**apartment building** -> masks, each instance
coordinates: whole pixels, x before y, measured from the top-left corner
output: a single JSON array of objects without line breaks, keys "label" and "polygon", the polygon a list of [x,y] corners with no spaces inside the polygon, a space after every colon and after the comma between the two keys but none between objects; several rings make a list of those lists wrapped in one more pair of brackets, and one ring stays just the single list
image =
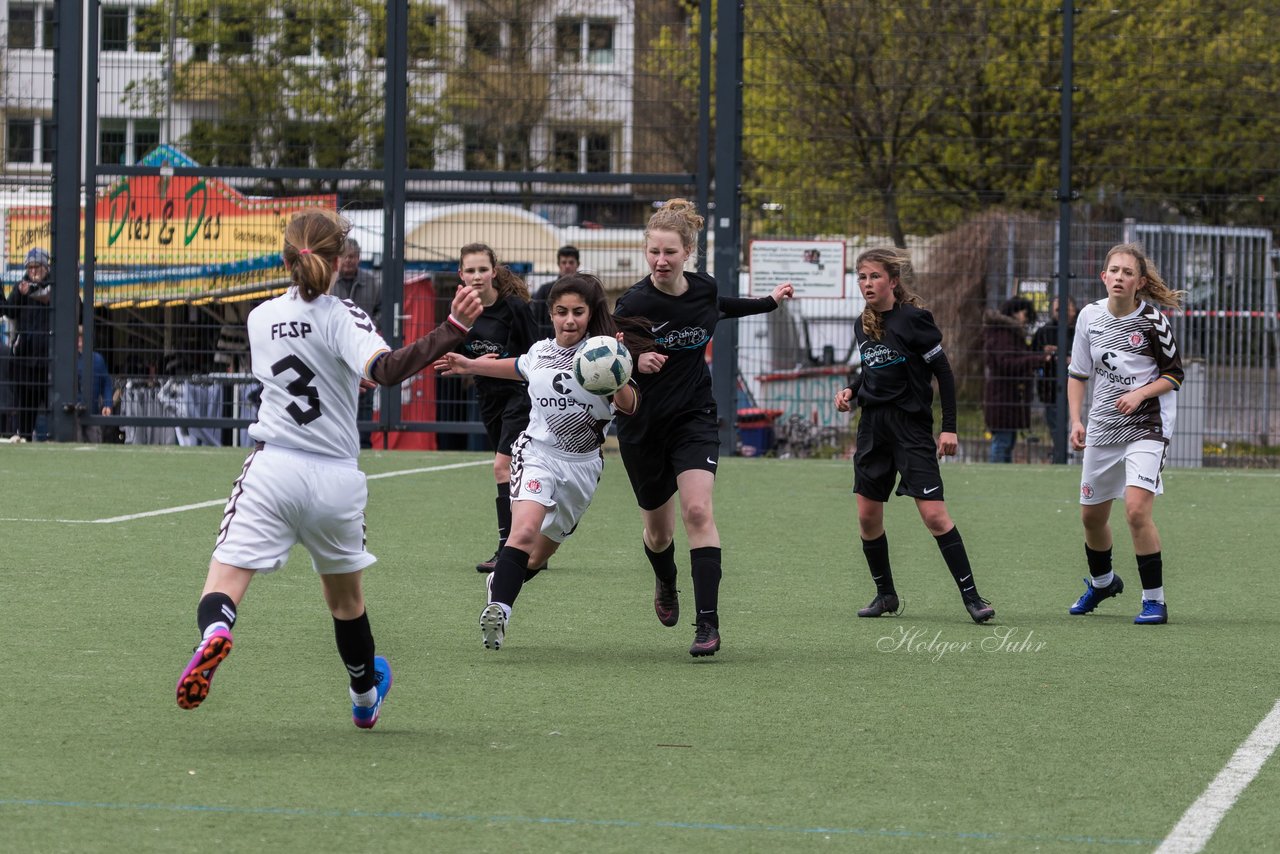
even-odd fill
[{"label": "apartment building", "polygon": [[[663,24],[679,26],[689,12],[677,1],[638,5],[629,0],[408,0],[407,157],[410,170],[426,170],[406,185],[410,198],[439,201],[484,201],[519,204],[562,226],[636,224],[653,190],[600,179],[603,174],[675,171],[685,166],[692,128],[660,132],[675,116],[655,93],[672,91],[652,82],[676,74],[646,47]],[[161,143],[176,146],[204,165],[354,170],[382,168],[385,123],[386,3],[354,0],[343,19],[318,17],[320,7],[304,2],[280,2],[264,17],[236,0],[112,0],[100,4],[94,43],[86,49],[88,92],[97,97],[97,127],[91,144],[99,164],[133,164]],[[0,15],[3,132],[0,184],[11,186],[46,183],[57,142],[52,124],[54,39],[57,11],[76,4],[9,0]]]}]

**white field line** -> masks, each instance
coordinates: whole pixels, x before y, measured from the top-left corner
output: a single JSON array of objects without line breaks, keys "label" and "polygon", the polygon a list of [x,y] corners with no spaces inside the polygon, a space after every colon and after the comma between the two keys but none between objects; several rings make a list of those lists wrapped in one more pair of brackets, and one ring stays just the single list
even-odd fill
[{"label": "white field line", "polygon": [[1226,765],[1187,811],[1158,848],[1155,854],[1195,854],[1203,849],[1224,817],[1280,744],[1280,699],[1269,713],[1235,752]]},{"label": "white field line", "polygon": [[[0,522],[49,522],[65,524],[112,524],[212,507],[225,505],[227,498],[221,498],[215,500],[99,519],[40,519],[18,518],[0,518]],[[469,462],[372,474],[367,476],[367,480],[372,480],[409,475],[436,472],[485,465],[492,466],[492,459]]]}]

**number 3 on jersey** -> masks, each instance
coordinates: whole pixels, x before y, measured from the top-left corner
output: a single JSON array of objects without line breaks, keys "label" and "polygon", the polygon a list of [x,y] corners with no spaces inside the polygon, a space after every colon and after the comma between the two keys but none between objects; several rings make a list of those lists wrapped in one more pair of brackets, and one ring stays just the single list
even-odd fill
[{"label": "number 3 on jersey", "polygon": [[289,404],[285,410],[300,426],[310,423],[322,415],[319,393],[316,387],[310,384],[317,375],[296,355],[290,355],[272,364],[272,376],[278,376],[287,371],[293,371],[297,376],[284,387],[293,397],[304,398],[308,405],[305,410],[296,401]]}]

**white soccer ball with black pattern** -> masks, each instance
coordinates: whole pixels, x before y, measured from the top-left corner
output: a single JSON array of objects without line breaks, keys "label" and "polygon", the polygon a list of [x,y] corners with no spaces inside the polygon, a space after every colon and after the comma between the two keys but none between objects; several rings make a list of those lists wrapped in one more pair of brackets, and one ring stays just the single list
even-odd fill
[{"label": "white soccer ball with black pattern", "polygon": [[627,383],[632,374],[633,362],[630,353],[622,343],[610,336],[594,336],[586,340],[574,359],[574,375],[579,384],[590,393],[601,395],[611,395]]}]

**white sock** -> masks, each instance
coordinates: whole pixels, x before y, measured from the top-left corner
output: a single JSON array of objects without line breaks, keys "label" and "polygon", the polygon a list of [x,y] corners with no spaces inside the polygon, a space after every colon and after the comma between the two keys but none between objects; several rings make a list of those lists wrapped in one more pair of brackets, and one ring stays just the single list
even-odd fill
[{"label": "white sock", "polygon": [[349,687],[349,693],[353,704],[361,707],[370,708],[375,705],[377,698],[376,686],[363,693],[358,693]]},{"label": "white sock", "polygon": [[1144,601],[1153,601],[1164,604],[1164,597],[1163,586],[1152,589],[1143,589],[1142,597]]},{"label": "white sock", "polygon": [[1114,579],[1114,571],[1109,571],[1106,575],[1099,577],[1095,577],[1091,579],[1091,584],[1096,588],[1105,588],[1111,585]]},{"label": "white sock", "polygon": [[201,639],[208,639],[216,630],[221,629],[225,630],[229,632],[230,628],[228,624],[221,621],[213,623],[206,628]]}]

